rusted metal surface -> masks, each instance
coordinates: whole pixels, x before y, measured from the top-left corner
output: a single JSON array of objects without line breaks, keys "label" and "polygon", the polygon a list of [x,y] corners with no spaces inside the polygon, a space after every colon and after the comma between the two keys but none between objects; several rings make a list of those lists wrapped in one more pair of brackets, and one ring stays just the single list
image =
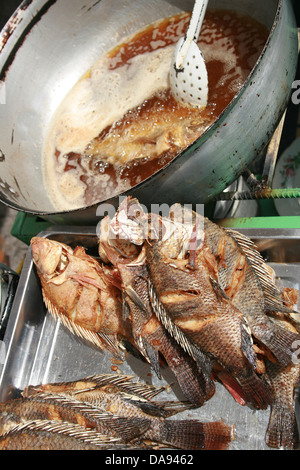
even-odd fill
[{"label": "rusted metal surface", "polygon": [[3,29],[0,34],[0,52],[1,52],[10,37],[14,32],[19,24],[21,23],[24,17],[26,11],[28,7],[32,2],[34,0],[24,0],[20,6],[11,17]]},{"label": "rusted metal surface", "polygon": [[[47,12],[50,7],[57,0],[49,0],[32,18],[30,15],[30,22],[25,26],[13,47],[12,46],[5,64],[2,68],[0,72],[0,80],[4,83],[9,68],[13,61],[16,54],[21,47],[24,40],[34,26],[34,25],[38,23],[43,15]],[[31,4],[32,4],[33,0],[24,0],[20,6],[12,16],[9,20],[6,25],[3,29],[0,34],[0,55],[7,44],[9,40],[16,32],[18,27],[23,21],[28,20],[27,11]]]}]

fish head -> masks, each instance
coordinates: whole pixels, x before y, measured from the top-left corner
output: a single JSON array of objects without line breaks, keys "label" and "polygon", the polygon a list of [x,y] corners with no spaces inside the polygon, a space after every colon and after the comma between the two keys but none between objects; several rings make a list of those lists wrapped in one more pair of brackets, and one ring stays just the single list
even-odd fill
[{"label": "fish head", "polygon": [[51,275],[58,271],[62,271],[68,262],[68,254],[72,254],[73,250],[68,246],[56,241],[41,237],[32,237],[31,242],[32,258],[39,272],[44,275]]},{"label": "fish head", "polygon": [[184,259],[188,257],[191,252],[199,249],[203,242],[204,236],[204,232],[196,220],[190,218],[184,219],[176,217],[172,219],[168,217],[162,217],[156,214],[150,214],[148,220],[148,240],[151,245],[156,244],[163,256],[173,259]]},{"label": "fish head", "polygon": [[101,258],[104,262],[108,261],[115,265],[133,259],[139,255],[142,246],[145,240],[144,231],[144,210],[137,200],[130,198],[126,198],[121,204],[113,219],[108,216],[104,217],[100,223],[99,246],[98,251]]},{"label": "fish head", "polygon": [[135,245],[140,246],[145,242],[144,224],[146,220],[146,212],[144,207],[135,198],[127,197],[120,205],[114,217],[112,218],[110,226],[110,237],[114,237],[123,242],[129,242]]}]

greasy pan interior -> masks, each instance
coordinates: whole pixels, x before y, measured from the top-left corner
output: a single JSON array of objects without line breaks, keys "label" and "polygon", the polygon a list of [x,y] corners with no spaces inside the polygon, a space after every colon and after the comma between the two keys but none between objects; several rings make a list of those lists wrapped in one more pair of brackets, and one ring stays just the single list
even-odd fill
[{"label": "greasy pan interior", "polygon": [[[5,104],[0,105],[0,200],[16,209],[40,215],[54,222],[86,225],[95,218],[98,204],[75,211],[57,213],[45,190],[41,162],[42,149],[50,120],[65,95],[101,54],[137,29],[158,19],[185,10],[191,10],[193,2],[189,0],[86,0],[83,5],[82,0],[36,0],[24,2],[0,34],[0,79],[5,87]],[[208,6],[236,10],[248,14],[265,24],[271,33],[261,56],[241,91],[211,128],[167,167],[129,191],[143,203],[204,203],[224,189],[235,179],[266,145],[272,134],[287,103],[296,68],[297,56],[297,30],[290,0],[233,0],[211,0]],[[108,202],[118,205],[118,198],[113,196]]]}]

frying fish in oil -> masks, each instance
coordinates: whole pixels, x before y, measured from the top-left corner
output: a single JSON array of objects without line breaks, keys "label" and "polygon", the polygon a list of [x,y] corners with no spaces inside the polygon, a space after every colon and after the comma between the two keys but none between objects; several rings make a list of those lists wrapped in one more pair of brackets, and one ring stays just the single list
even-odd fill
[{"label": "frying fish in oil", "polygon": [[[129,383],[128,376],[116,378],[114,375],[103,375],[87,378],[85,388],[85,380],[79,381],[79,386],[72,382],[69,387],[67,383],[47,385],[47,393],[52,391],[68,396],[68,394],[77,400],[124,419],[146,421],[148,425],[147,429],[140,433],[140,438],[144,442],[154,442],[181,449],[226,449],[233,438],[233,429],[221,421],[217,422],[203,423],[197,420],[173,420],[167,418],[185,409],[186,405],[180,402],[160,401],[153,401],[153,397],[162,391],[161,387],[156,388],[145,384]],[[33,393],[33,397],[39,396],[38,387],[31,387],[24,391],[26,395]]]},{"label": "frying fish in oil", "polygon": [[22,423],[11,428],[6,432],[0,436],[0,450],[87,450],[120,449],[119,439],[110,438],[88,429],[82,426],[68,423],[60,423],[52,421],[42,420],[34,420]]},{"label": "frying fish in oil", "polygon": [[122,347],[122,339],[131,340],[131,331],[129,322],[123,321],[122,314],[122,300],[120,291],[107,281],[103,268],[94,258],[86,254],[84,248],[76,247],[73,251],[68,245],[40,237],[33,237],[31,241],[32,255],[41,283],[44,301],[50,313],[56,317],[74,333],[86,339],[102,349],[108,349],[114,354],[119,354]]}]

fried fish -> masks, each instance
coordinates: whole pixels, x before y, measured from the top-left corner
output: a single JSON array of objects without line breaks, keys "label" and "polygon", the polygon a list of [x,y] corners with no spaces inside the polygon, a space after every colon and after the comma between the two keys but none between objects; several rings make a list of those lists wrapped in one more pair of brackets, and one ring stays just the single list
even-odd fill
[{"label": "fried fish", "polygon": [[[142,431],[140,426],[139,440],[145,443],[157,443],[176,448],[187,449],[226,449],[233,438],[233,428],[222,421],[203,423],[197,420],[173,420],[168,418],[190,406],[177,401],[153,401],[154,396],[162,391],[161,387],[154,387],[150,385],[130,382],[128,376],[123,377],[103,374],[80,380],[78,386],[76,382],[60,384],[48,384],[46,388],[51,397],[51,391],[59,392],[69,401],[71,397],[85,404],[119,418],[128,419],[129,424],[135,420],[142,423],[148,423],[148,427]],[[39,389],[30,387],[24,394],[34,397],[39,396]],[[45,392],[45,386],[41,389]],[[136,442],[133,438],[132,443]]]},{"label": "fried fish", "polygon": [[[205,354],[207,358],[211,365],[216,361],[230,373],[240,385],[247,397],[247,401],[257,408],[265,408],[272,402],[272,397],[268,389],[259,378],[255,372],[256,360],[250,329],[242,314],[223,293],[213,276],[210,265],[211,254],[209,249],[202,239],[202,246],[193,255],[193,260],[190,259],[190,253],[183,243],[178,243],[183,236],[177,234],[185,231],[185,226],[175,221],[151,214],[151,228],[156,227],[155,237],[149,238],[146,246],[147,260],[153,286],[152,297],[158,297],[154,308],[159,317],[166,326],[169,320],[180,329],[187,341]],[[165,237],[165,233],[173,234]],[[153,216],[156,220],[153,224]]]},{"label": "fried fish", "polygon": [[120,445],[118,445],[119,439],[102,435],[95,431],[89,430],[82,426],[63,422],[62,423],[46,420],[32,420],[16,425],[0,436],[0,450],[87,450],[120,449]]},{"label": "fried fish", "polygon": [[204,223],[207,243],[217,262],[218,281],[224,291],[231,301],[244,315],[256,340],[269,349],[279,362],[284,365],[291,364],[294,351],[294,342],[300,340],[299,334],[288,330],[274,322],[268,313],[276,311],[289,313],[293,311],[284,305],[280,291],[276,286],[274,280],[274,272],[266,263],[249,238],[237,232],[217,226],[205,218]]},{"label": "fried fish", "polygon": [[87,428],[95,430],[102,434],[121,439],[125,443],[140,435],[148,426],[147,420],[138,419],[125,419],[121,416],[116,415],[94,406],[90,402],[89,404],[79,401],[72,397],[52,394],[38,394],[25,398],[14,399],[0,404],[0,435],[6,432],[12,427],[25,421],[40,420],[44,419],[53,421],[66,422],[83,425]]},{"label": "fried fish", "polygon": [[[211,380],[206,380],[196,362],[187,354],[167,331],[155,314],[152,307],[148,290],[149,278],[146,255],[146,250],[144,244],[138,249],[144,239],[138,223],[134,226],[134,221],[130,216],[130,212],[133,211],[132,204],[136,205],[135,212],[142,210],[135,200],[129,201],[128,207],[126,199],[126,212],[122,203],[116,215],[112,220],[107,216],[101,223],[99,242],[99,254],[106,260],[112,263],[120,275],[121,285],[124,295],[124,301],[128,309],[128,317],[132,326],[132,332],[136,346],[160,378],[160,356],[162,356],[175,375],[179,385],[186,398],[196,405],[201,406],[214,394],[215,388]],[[126,232],[134,242],[126,241]]]},{"label": "fried fish", "polygon": [[106,349],[115,355],[122,355],[122,339],[131,341],[131,330],[129,322],[123,321],[122,314],[122,298],[119,290],[108,281],[102,267],[97,260],[86,254],[83,247],[72,248],[62,243],[41,237],[33,237],[31,241],[32,256],[41,282],[44,301],[50,313],[57,318],[69,329],[77,335],[91,342],[101,349]]}]

